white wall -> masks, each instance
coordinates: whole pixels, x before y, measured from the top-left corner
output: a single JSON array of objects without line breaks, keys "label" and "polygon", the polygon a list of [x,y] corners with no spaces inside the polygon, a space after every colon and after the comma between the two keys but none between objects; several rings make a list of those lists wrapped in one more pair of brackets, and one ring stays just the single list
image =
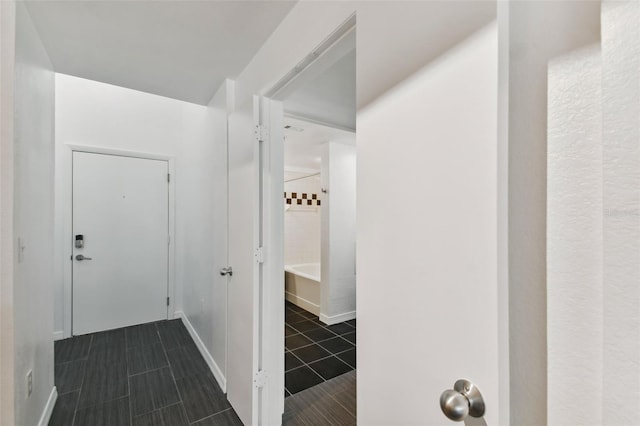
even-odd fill
[{"label": "white wall", "polygon": [[[549,64],[548,95],[548,126],[547,279],[548,369],[548,425],[603,425],[602,408],[602,344],[603,340],[602,299],[603,212],[602,205],[602,70],[600,45],[583,48],[555,59]],[[580,398],[566,398],[578,388],[582,390]]]},{"label": "white wall", "polygon": [[219,89],[209,104],[204,115],[192,116],[185,123],[187,129],[197,133],[194,137],[182,139],[177,152],[177,239],[177,282],[182,283],[183,291],[183,312],[211,356],[209,362],[222,388],[225,389],[226,366],[227,312],[227,278],[219,274],[219,270],[227,265],[227,111],[232,108],[230,101],[233,95],[233,83],[227,80]]},{"label": "white wall", "polygon": [[[55,275],[55,330],[70,333],[70,298],[67,290],[71,271],[69,259],[71,248],[71,150],[65,144],[82,145],[173,157],[179,162],[180,147],[202,147],[206,138],[207,107],[188,103],[119,87],[56,73],[56,160],[55,263],[57,267]],[[185,213],[180,201],[203,195],[207,188],[199,185],[189,187],[182,185],[180,194],[176,194],[175,205],[176,222]],[[175,266],[176,287],[171,301],[175,311],[182,311],[182,288],[180,279],[184,278],[184,266],[178,261]],[[183,240],[188,233],[182,229],[183,221],[176,225],[176,236],[175,247],[191,246],[188,240]],[[177,166],[173,181],[176,187],[180,187],[180,171]]]},{"label": "white wall", "polygon": [[640,321],[640,224],[639,217],[640,211],[640,65],[640,2],[632,1],[604,1],[602,9],[602,50],[603,56],[602,85],[603,106],[604,244],[604,344],[603,417],[604,424],[637,424],[640,416]]},{"label": "white wall", "polygon": [[[320,263],[321,259],[320,253],[321,249],[320,237],[321,233],[321,213],[323,206],[317,206],[315,199],[312,206],[308,206],[305,199],[302,206],[297,206],[297,200],[292,200],[292,205],[285,205],[284,222],[284,259],[285,265],[289,265],[309,263]],[[296,192],[299,199],[302,193],[307,193],[310,200],[314,193],[320,200],[321,196],[320,179],[319,175],[305,177],[308,173],[285,173],[285,179],[284,188],[286,193],[290,194]],[[296,180],[286,181],[290,179]]]},{"label": "white wall", "polygon": [[326,323],[331,324],[354,318],[356,309],[356,147],[333,142],[329,142],[323,146],[322,167],[322,185],[328,192],[322,196],[323,203],[322,218],[321,306],[320,319]]},{"label": "white wall", "polygon": [[0,5],[0,426],[11,426],[15,424],[14,383],[14,302],[13,297],[14,273],[13,269],[14,265],[13,209],[14,205],[14,142],[13,138],[14,104],[15,38],[15,1],[2,1]]},{"label": "white wall", "polygon": [[[54,76],[52,65],[24,4],[17,3],[16,36],[15,101],[14,139],[15,143],[14,243],[18,241],[14,267],[15,396],[15,423],[19,425],[34,425],[38,423],[53,391],[54,383],[53,323],[53,221],[54,201],[53,197],[54,157]],[[28,398],[26,376],[29,370],[33,370],[33,393]]]},{"label": "white wall", "polygon": [[552,1],[548,2],[533,0],[509,2],[509,163],[509,306],[511,424],[547,424],[547,334],[546,317],[547,311],[546,256],[547,132],[547,67],[550,60],[561,54],[599,41],[599,2]]}]

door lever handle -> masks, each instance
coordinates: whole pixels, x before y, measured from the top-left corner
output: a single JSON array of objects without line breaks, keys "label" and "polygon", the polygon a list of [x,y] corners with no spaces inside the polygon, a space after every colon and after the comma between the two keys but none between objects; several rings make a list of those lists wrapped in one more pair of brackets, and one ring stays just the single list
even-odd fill
[{"label": "door lever handle", "polygon": [[75,257],[77,261],[90,260],[92,260],[92,258],[88,257],[83,256],[85,255],[79,254]]},{"label": "door lever handle", "polygon": [[227,275],[232,276],[233,274],[232,267],[227,267],[225,268],[221,268],[220,273],[220,275],[224,276]]}]

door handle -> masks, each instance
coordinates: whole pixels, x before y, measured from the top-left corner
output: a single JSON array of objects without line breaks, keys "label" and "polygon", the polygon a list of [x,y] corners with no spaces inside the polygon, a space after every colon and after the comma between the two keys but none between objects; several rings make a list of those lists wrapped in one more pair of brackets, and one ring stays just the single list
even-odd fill
[{"label": "door handle", "polygon": [[74,258],[78,261],[91,260],[93,259],[89,257],[87,257],[83,256],[85,255],[79,254]]},{"label": "door handle", "polygon": [[224,276],[227,275],[232,276],[233,274],[232,267],[227,267],[225,268],[221,268],[220,273],[220,275]]},{"label": "door handle", "polygon": [[454,383],[454,389],[445,390],[440,397],[440,405],[443,412],[448,418],[454,421],[462,421],[469,416],[478,418],[483,416],[485,412],[485,403],[479,390],[471,381],[464,379],[460,379]]}]

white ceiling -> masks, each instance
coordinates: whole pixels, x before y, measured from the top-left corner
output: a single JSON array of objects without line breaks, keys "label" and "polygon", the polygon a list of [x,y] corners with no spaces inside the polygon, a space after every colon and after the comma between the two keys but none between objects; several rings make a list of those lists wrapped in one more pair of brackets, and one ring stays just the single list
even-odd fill
[{"label": "white ceiling", "polygon": [[284,121],[285,126],[289,125],[293,128],[284,130],[285,139],[284,144],[284,158],[285,170],[289,172],[313,173],[320,171],[322,150],[323,145],[328,142],[332,142],[355,145],[356,140],[353,132],[338,129],[285,116]]},{"label": "white ceiling", "polygon": [[82,0],[78,1],[26,1],[28,9],[46,47],[56,72],[63,73],[200,104],[207,104],[225,78],[233,78],[238,75],[294,5],[296,1],[224,1],[216,0],[184,1],[136,1],[124,0],[108,1]]}]

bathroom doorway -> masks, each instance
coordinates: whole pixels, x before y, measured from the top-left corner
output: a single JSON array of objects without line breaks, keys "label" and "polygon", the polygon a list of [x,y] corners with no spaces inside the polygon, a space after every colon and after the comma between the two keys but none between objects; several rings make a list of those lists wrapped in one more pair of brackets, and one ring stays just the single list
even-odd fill
[{"label": "bathroom doorway", "polygon": [[340,34],[300,72],[274,94],[272,98],[282,103],[283,116],[283,215],[284,305],[284,387],[285,405],[284,424],[295,424],[310,412],[331,424],[330,417],[338,417],[348,423],[356,421],[356,274],[356,146],[355,27],[351,25]]},{"label": "bathroom doorway", "polygon": [[355,257],[355,133],[285,116],[284,166],[284,233],[285,327],[285,395],[289,396],[353,370],[356,366]]}]

